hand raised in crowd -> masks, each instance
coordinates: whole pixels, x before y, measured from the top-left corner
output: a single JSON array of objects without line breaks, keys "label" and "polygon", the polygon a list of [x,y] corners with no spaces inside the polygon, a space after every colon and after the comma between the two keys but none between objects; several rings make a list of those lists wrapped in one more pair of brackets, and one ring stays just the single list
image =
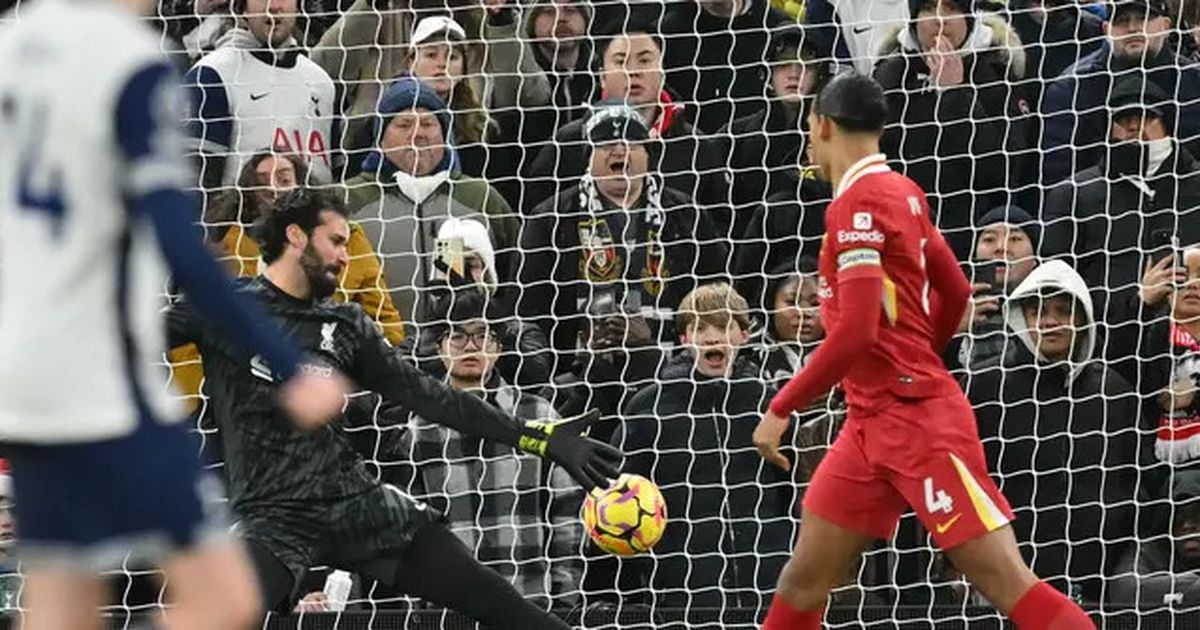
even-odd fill
[{"label": "hand raised in crowd", "polygon": [[985,294],[996,289],[990,283],[975,283],[971,285],[972,295],[958,327],[958,333],[964,333],[970,331],[974,324],[982,323],[989,315],[999,312],[1001,296],[994,294]]},{"label": "hand raised in crowd", "polygon": [[939,35],[933,48],[925,53],[925,59],[930,71],[930,77],[934,84],[940,87],[952,87],[964,83],[964,68],[962,58],[949,39]]},{"label": "hand raised in crowd", "polygon": [[1186,281],[1186,270],[1175,266],[1174,256],[1167,256],[1152,265],[1149,258],[1146,263],[1141,283],[1140,296],[1143,303],[1149,306],[1156,306],[1169,296],[1177,284],[1181,284]]}]

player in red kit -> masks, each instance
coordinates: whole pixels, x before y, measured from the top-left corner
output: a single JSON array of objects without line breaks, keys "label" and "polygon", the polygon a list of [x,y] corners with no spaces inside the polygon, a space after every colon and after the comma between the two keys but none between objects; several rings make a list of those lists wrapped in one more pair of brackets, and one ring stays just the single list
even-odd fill
[{"label": "player in red kit", "polygon": [[819,629],[828,592],[846,575],[855,559],[877,538],[890,538],[901,514],[910,505],[948,558],[997,609],[1010,616],[1020,630],[1072,630],[1095,627],[1081,608],[1037,578],[1022,560],[1009,523],[1014,515],[989,476],[972,408],[938,356],[956,330],[971,290],[945,240],[932,225],[924,192],[912,181],[888,168],[878,142],[888,112],[883,92],[875,80],[850,73],[836,77],[819,93],[808,117],[813,160],[831,182],[836,194],[825,215],[826,231],[819,257],[821,315],[829,334],[806,367],[775,397],[754,433],[754,441],[764,458],[786,469],[790,465],[777,449],[793,413],[841,382],[850,409],[845,425],[814,475],[804,499],[799,541],[782,574],[764,626],[766,630]]}]

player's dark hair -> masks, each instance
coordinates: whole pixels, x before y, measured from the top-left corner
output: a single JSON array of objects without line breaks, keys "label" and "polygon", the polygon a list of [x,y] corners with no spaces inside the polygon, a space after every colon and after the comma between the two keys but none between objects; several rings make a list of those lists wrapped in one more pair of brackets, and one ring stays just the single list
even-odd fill
[{"label": "player's dark hair", "polygon": [[820,90],[813,104],[814,111],[819,115],[833,119],[844,130],[850,132],[881,132],[888,119],[889,111],[883,88],[872,77],[852,72],[835,76]]},{"label": "player's dark hair", "polygon": [[291,225],[296,224],[308,235],[323,222],[320,214],[324,211],[330,211],[348,219],[348,214],[341,197],[328,191],[299,187],[279,197],[271,208],[265,212],[255,231],[255,236],[260,245],[263,261],[268,264],[276,260],[284,251],[288,242],[286,229]]}]

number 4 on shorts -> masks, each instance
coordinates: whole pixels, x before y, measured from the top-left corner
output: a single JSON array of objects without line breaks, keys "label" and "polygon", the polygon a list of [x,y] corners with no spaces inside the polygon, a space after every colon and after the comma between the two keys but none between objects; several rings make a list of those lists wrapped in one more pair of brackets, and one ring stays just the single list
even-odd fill
[{"label": "number 4 on shorts", "polygon": [[925,505],[927,512],[931,514],[941,511],[948,514],[953,510],[953,500],[947,493],[942,490],[935,490],[931,476],[924,479],[924,487]]}]

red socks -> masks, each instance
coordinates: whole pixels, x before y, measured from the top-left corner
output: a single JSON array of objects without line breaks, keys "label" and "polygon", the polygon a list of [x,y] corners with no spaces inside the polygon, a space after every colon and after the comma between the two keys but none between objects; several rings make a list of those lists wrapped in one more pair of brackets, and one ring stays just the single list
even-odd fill
[{"label": "red socks", "polygon": [[798,611],[777,595],[775,595],[770,606],[768,613],[761,630],[820,630],[824,614],[824,607],[808,611]]},{"label": "red socks", "polygon": [[1096,626],[1082,609],[1064,595],[1044,582],[1039,582],[1028,590],[1018,601],[1010,612],[1009,617],[1020,630],[1094,630]]}]

